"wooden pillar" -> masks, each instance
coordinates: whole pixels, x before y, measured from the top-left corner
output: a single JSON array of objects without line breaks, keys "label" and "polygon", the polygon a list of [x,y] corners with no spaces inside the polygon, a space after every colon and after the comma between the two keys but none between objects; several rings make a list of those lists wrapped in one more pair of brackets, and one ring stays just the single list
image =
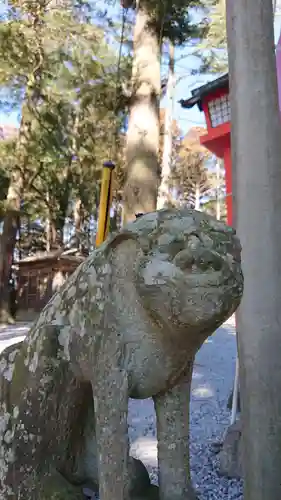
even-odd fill
[{"label": "wooden pillar", "polygon": [[233,212],[232,191],[232,168],[231,155],[231,151],[230,147],[225,148],[224,157],[225,174],[226,190],[226,199],[227,217],[227,221],[228,225],[232,225],[233,221]]}]

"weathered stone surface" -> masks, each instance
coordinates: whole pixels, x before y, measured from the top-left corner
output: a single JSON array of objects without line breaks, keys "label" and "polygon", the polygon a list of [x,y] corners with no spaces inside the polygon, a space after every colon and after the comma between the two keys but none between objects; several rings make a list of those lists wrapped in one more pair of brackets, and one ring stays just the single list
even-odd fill
[{"label": "weathered stone surface", "polygon": [[70,484],[58,471],[54,470],[44,471],[44,473],[40,472],[38,475],[34,474],[31,475],[29,480],[26,483],[30,491],[34,492],[33,495],[35,499],[35,495],[38,500],[85,500],[81,487]]},{"label": "weathered stone surface", "polygon": [[219,452],[218,457],[220,464],[220,474],[229,478],[242,478],[242,463],[241,436],[242,428],[241,421],[239,418],[235,423],[228,428],[220,453]]},{"label": "weathered stone surface", "polygon": [[[189,395],[194,355],[206,338],[234,312],[241,299],[243,284],[240,262],[240,245],[233,230],[202,213],[186,210],[165,210],[140,217],[117,234],[112,236],[84,262],[53,297],[36,322],[23,343],[5,351],[0,359],[1,382],[0,409],[0,499],[45,500],[80,498],[83,487],[98,488],[101,500],[154,499],[158,497],[162,500],[191,500],[195,498],[189,475]],[[139,398],[153,397],[157,416],[159,479],[159,490],[151,486],[143,464],[130,458],[128,452],[127,417],[128,397]]]}]

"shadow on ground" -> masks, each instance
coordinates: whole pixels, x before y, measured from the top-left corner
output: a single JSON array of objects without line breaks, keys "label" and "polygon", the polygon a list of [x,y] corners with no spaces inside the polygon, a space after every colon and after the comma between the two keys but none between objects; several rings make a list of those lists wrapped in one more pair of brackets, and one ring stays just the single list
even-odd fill
[{"label": "shadow on ground", "polygon": [[[233,385],[236,354],[236,335],[232,321],[222,327],[211,337],[207,340],[197,355],[193,375],[190,422],[190,436],[191,470],[194,485],[198,492],[198,500],[243,500],[241,481],[224,479],[218,476],[217,469],[216,457],[211,450],[211,444],[221,439],[230,421],[230,415],[227,409],[227,399]],[[130,400],[129,411],[129,430],[131,446],[131,454],[141,459],[148,468],[153,482],[157,483],[157,445],[155,427],[155,415],[153,403],[151,399],[148,400]],[[0,326],[0,352],[6,347],[23,339],[29,328],[31,323],[22,323],[6,327]]]},{"label": "shadow on ground", "polygon": [[[230,421],[230,414],[227,408],[227,400],[233,385],[235,369],[236,351],[236,335],[233,323],[227,323],[204,343],[197,355],[193,374],[190,421],[190,444],[192,477],[200,500],[242,500],[242,482],[219,477],[216,457],[211,450],[211,446],[215,441],[220,441]],[[155,429],[155,414],[152,400],[140,401],[130,400],[129,427],[131,446],[131,453],[142,460],[148,468],[153,482],[157,482],[157,445]]]}]

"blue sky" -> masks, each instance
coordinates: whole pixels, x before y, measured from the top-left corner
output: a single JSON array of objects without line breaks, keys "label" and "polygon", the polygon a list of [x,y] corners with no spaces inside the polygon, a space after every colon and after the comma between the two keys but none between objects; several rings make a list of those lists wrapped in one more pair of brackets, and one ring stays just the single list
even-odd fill
[{"label": "blue sky", "polygon": [[[182,79],[177,86],[176,91],[176,101],[182,98],[188,98],[192,89],[196,88],[217,77],[203,76],[197,76],[193,77],[189,76],[191,59],[187,58],[182,60],[176,65],[176,73],[179,75],[186,75],[186,78]],[[184,132],[193,126],[205,125],[204,113],[199,111],[197,106],[194,106],[191,110],[182,109],[180,105],[176,103],[175,106],[175,116]],[[277,43],[279,37],[281,26],[281,16],[276,14],[275,21],[275,43]],[[164,105],[165,101],[163,101]]]},{"label": "blue sky", "polygon": [[[200,112],[196,106],[190,110],[183,110],[177,101],[183,98],[188,98],[192,89],[200,86],[214,78],[214,77],[200,75],[198,76],[190,76],[190,72],[196,63],[194,59],[190,54],[190,49],[176,49],[176,65],[175,69],[178,82],[176,86],[176,91],[174,111],[174,118],[178,121],[181,128],[184,133],[193,126],[205,126],[204,114]],[[0,125],[6,124],[13,125],[17,125],[19,122],[18,110],[8,114],[4,114],[0,112]],[[277,44],[281,26],[281,16],[276,14],[275,21],[275,39]],[[5,7],[5,0],[0,0],[0,16]],[[116,13],[116,7],[110,7],[109,9]],[[162,106],[165,107],[165,99],[163,99]]]}]

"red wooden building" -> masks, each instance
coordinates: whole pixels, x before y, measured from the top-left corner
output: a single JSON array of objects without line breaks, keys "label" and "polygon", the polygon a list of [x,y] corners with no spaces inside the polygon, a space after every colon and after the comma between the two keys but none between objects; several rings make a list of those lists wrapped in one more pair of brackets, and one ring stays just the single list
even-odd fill
[{"label": "red wooden building", "polygon": [[228,224],[232,225],[232,185],[231,162],[231,154],[230,131],[231,125],[230,118],[229,87],[229,80],[227,74],[192,91],[192,95],[189,99],[180,101],[181,107],[189,109],[196,105],[198,106],[199,110],[204,112],[207,126],[207,134],[200,136],[200,142],[204,146],[218,157],[224,159],[226,183],[226,195],[227,217]]}]

